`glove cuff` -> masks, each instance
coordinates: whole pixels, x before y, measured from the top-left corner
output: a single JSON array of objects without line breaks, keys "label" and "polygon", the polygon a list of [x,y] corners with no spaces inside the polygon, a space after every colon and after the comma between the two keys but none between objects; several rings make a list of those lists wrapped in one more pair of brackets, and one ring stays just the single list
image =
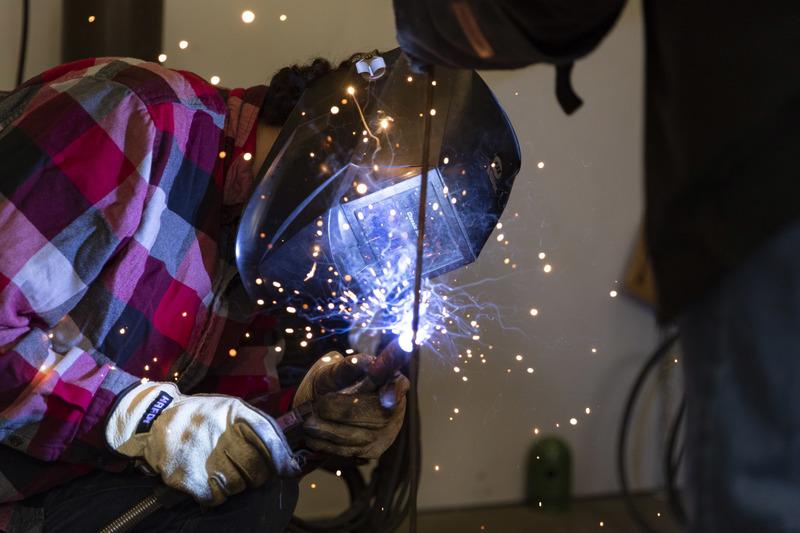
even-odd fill
[{"label": "glove cuff", "polygon": [[273,417],[252,406],[248,405],[248,407],[255,411],[267,421],[271,428],[271,431],[259,431],[259,435],[262,440],[269,451],[274,468],[278,476],[286,478],[296,476],[300,474],[302,469],[301,461],[301,457],[294,453],[283,432],[283,431]]},{"label": "glove cuff", "polygon": [[128,449],[123,453],[119,448],[137,434],[147,432],[151,424],[172,401],[180,396],[179,388],[174,383],[148,382],[136,385],[131,389],[119,395],[107,419],[105,430],[106,441],[111,449],[128,456],[137,456],[141,454]]}]

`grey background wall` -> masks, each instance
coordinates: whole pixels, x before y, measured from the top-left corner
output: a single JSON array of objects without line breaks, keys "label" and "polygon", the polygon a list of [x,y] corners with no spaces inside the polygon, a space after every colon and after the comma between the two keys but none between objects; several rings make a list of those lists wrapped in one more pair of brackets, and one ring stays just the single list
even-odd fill
[{"label": "grey background wall", "polygon": [[[621,284],[642,218],[642,34],[640,6],[631,1],[613,31],[593,54],[576,65],[573,82],[586,104],[572,117],[564,116],[553,95],[554,70],[545,64],[511,72],[481,73],[508,113],[519,137],[524,163],[502,223],[478,262],[446,280],[453,286],[461,287],[483,307],[479,339],[459,339],[457,352],[446,358],[424,350],[421,383],[423,459],[419,504],[422,509],[485,505],[523,500],[526,453],[534,440],[544,435],[556,434],[569,443],[574,459],[573,493],[580,496],[613,493],[619,489],[614,470],[614,452],[623,403],[635,374],[660,337],[651,310],[623,294]],[[219,76],[223,86],[243,86],[265,83],[276,68],[318,56],[339,60],[357,51],[396,47],[390,0],[291,1],[281,0],[165,0],[164,66],[195,71],[204,77]],[[57,0],[33,0],[26,77],[59,63],[61,3]],[[657,463],[665,425],[659,406],[669,394],[657,391],[650,394],[651,407],[636,433],[637,465],[633,472],[637,487],[658,487],[662,482]],[[21,0],[0,0],[0,89],[12,88],[16,71]],[[300,512],[312,516],[331,513],[344,505],[343,484],[333,476],[316,474],[304,480]],[[254,11],[255,21],[245,25],[240,14],[247,9]]]}]

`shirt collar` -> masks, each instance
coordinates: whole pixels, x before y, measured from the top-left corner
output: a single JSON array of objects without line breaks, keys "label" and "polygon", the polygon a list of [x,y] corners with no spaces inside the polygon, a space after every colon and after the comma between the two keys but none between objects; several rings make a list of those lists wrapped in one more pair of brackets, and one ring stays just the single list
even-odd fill
[{"label": "shirt collar", "polygon": [[254,177],[253,160],[256,144],[256,137],[258,118],[268,87],[263,85],[244,89],[220,90],[227,102],[227,116],[220,145],[220,158],[222,158],[221,172],[217,177],[222,179],[223,205],[245,204],[252,189]]}]

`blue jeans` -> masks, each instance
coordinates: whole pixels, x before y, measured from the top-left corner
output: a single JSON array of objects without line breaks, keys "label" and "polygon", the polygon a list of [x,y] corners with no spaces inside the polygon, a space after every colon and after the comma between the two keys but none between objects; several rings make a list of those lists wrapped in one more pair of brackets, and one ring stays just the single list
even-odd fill
[{"label": "blue jeans", "polygon": [[698,303],[681,316],[679,324],[684,363],[687,401],[687,495],[691,532],[777,532],[800,531],[800,224],[795,223],[759,249]]},{"label": "blue jeans", "polygon": [[[284,531],[297,503],[298,493],[297,479],[287,479],[272,478],[262,487],[247,490],[231,497],[222,505],[206,509],[190,498],[170,509],[160,509],[142,521],[132,531],[154,533],[170,532],[191,533],[230,531],[238,533],[279,533]],[[25,503],[44,508],[45,524],[44,533],[96,533],[145,498],[153,494],[154,487],[161,483],[160,478],[134,471],[118,474],[96,471],[62,486],[57,487]]]}]

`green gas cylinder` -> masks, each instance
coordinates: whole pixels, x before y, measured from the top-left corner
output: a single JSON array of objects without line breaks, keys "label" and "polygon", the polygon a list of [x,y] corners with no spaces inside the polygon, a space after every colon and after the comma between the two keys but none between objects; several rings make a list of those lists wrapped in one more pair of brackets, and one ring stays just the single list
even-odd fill
[{"label": "green gas cylinder", "polygon": [[571,488],[571,457],[569,449],[565,442],[555,437],[545,437],[534,443],[529,453],[528,462],[527,497],[528,504],[538,510],[553,512],[563,512],[568,508]]}]

